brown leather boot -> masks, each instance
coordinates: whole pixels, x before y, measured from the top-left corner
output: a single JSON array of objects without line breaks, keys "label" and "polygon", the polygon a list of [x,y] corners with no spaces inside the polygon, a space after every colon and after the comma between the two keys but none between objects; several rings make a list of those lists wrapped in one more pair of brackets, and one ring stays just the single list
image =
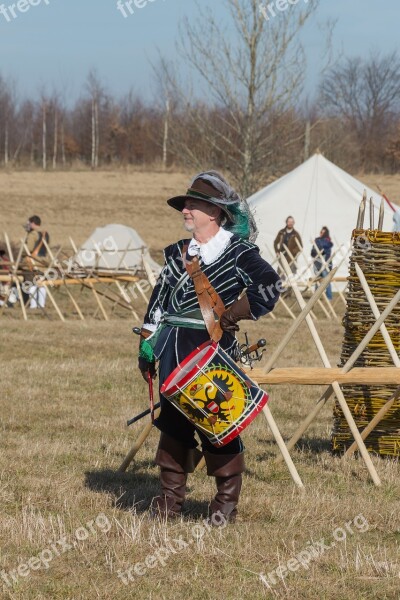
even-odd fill
[{"label": "brown leather boot", "polygon": [[[207,474],[216,477],[217,493],[210,505],[210,510],[211,524],[216,526],[225,524],[227,521],[234,522],[237,515],[237,506],[242,484],[242,474],[245,469],[244,456],[244,452],[236,454],[225,455],[221,454],[214,454],[204,451],[207,468]],[[224,518],[220,518],[222,513]]]},{"label": "brown leather boot", "polygon": [[161,495],[154,498],[151,511],[153,516],[172,517],[176,517],[180,515],[186,492],[187,473],[193,472],[202,455],[197,449],[191,449],[186,446],[177,440],[162,432],[155,460],[160,469]]}]

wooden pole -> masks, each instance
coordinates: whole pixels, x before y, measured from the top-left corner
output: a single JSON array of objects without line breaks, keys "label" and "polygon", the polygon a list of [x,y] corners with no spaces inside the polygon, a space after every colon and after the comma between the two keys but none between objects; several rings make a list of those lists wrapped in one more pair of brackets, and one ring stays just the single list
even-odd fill
[{"label": "wooden pole", "polygon": [[[118,470],[120,472],[125,472],[139,450],[149,435],[153,427],[151,419],[145,426],[141,432],[135,443],[130,450],[126,456]],[[160,409],[155,410],[155,418],[159,416]]]},{"label": "wooden pole", "polygon": [[[400,396],[400,386],[385,404],[378,412],[371,421],[360,434],[364,441],[368,436],[376,427],[382,420],[390,410],[395,402]],[[353,455],[357,448],[356,442],[353,442],[344,455],[347,458]]]},{"label": "wooden pole", "polygon": [[253,379],[260,385],[308,385],[312,386],[331,385],[335,380],[342,385],[367,385],[371,386],[382,385],[400,385],[400,369],[395,367],[353,367],[345,374],[341,368],[307,367],[284,367],[282,368],[274,368],[266,374],[261,368],[256,368],[251,370],[247,368],[244,369],[249,375]]},{"label": "wooden pole", "polygon": [[[322,395],[317,402],[315,406],[305,419],[299,426],[286,445],[289,452],[293,448],[309,426],[319,413],[331,396],[332,391],[330,386]],[[281,456],[276,457],[276,462],[280,462],[282,460]]]},{"label": "wooden pole", "polygon": [[[368,452],[346,401],[343,393],[338,382],[333,382],[331,386],[334,392],[354,438],[357,443],[360,453],[365,463],[371,477],[376,486],[380,486],[381,482]],[[326,368],[331,368],[330,362],[318,333],[310,316],[307,315],[306,320],[307,324],[323,363]],[[293,281],[292,286],[301,310],[305,308],[305,303],[295,281]],[[285,270],[288,275],[290,271],[290,268],[285,258],[286,257],[282,257]]]},{"label": "wooden pole", "polygon": [[283,458],[296,485],[301,488],[304,488],[304,486],[293,462],[279,430],[269,408],[268,404],[263,407],[263,412],[266,418],[268,425],[269,426],[281,453]]},{"label": "wooden pole", "polygon": [[26,309],[23,298],[22,294],[22,290],[17,274],[18,267],[22,257],[23,248],[24,244],[21,244],[19,252],[17,257],[17,261],[14,263],[14,258],[13,255],[11,245],[7,234],[4,233],[7,249],[9,256],[12,260],[14,264],[13,267],[13,280],[15,283],[17,288],[22,314],[25,321],[29,320],[28,319]]},{"label": "wooden pole", "polygon": [[[130,299],[126,296],[125,292],[120,283],[116,278],[114,282],[118,288],[119,294],[117,294],[122,300],[126,302],[130,309],[135,319],[138,320],[138,316],[131,305]],[[99,258],[102,258],[108,269],[112,272],[110,265],[106,258],[105,254],[102,251],[97,243],[92,239],[92,243],[97,253]],[[117,303],[116,301],[113,306],[113,310]]]},{"label": "wooden pole", "polygon": [[364,220],[366,207],[367,197],[367,193],[365,189],[364,190],[363,197],[360,204],[357,222],[356,229],[359,230],[363,229]]},{"label": "wooden pole", "polygon": [[[342,369],[343,373],[347,373],[353,366],[356,361],[379,329],[381,325],[393,310],[400,300],[400,289],[383,312],[381,316],[378,320],[372,327],[350,357]],[[306,418],[301,424],[296,432],[296,436],[294,434],[286,446],[290,449],[293,447],[305,432],[309,425],[308,418]],[[323,396],[328,395],[325,399],[326,402],[334,392],[332,386],[330,386]],[[323,406],[325,404],[320,402],[321,398],[318,402],[319,410],[315,411],[315,416]]]},{"label": "wooden pole", "polygon": [[336,267],[330,273],[322,282],[318,289],[311,298],[310,298],[305,307],[293,323],[279,344],[271,355],[263,369],[266,372],[270,371],[273,366],[302,323],[310,312],[315,304],[319,299],[334,276],[336,272]]},{"label": "wooden pole", "polygon": [[374,230],[374,207],[373,198],[371,197],[369,201],[370,220],[370,230]]},{"label": "wooden pole", "polygon": [[[357,262],[355,262],[355,266],[356,272],[367,298],[374,316],[377,320],[381,315],[373,294],[372,294],[365,276],[362,270]],[[385,323],[382,323],[380,330],[393,362],[396,368],[400,368],[400,359],[394,346],[386,326]]]},{"label": "wooden pole", "polygon": [[91,289],[97,302],[98,306],[98,307],[103,315],[104,319],[109,322],[109,318],[106,312],[98,294],[93,284],[91,283],[90,282],[89,286]]},{"label": "wooden pole", "polygon": [[[67,286],[67,285],[64,285],[65,289],[70,300],[78,314],[81,320],[84,320],[84,317],[77,303],[73,297]],[[60,254],[61,248],[59,250],[55,258],[50,247],[43,236],[43,242],[52,261],[51,265],[47,268],[50,268],[53,263],[55,264],[55,260],[58,256]],[[63,280],[64,284],[65,284],[65,276],[62,270]],[[49,291],[48,286],[46,286],[48,293]],[[50,293],[49,294],[51,301],[52,299]],[[54,281],[53,284],[54,286]]]},{"label": "wooden pole", "polygon": [[65,319],[54,298],[49,286],[46,287],[46,289],[50,299],[59,317],[62,322],[65,322]]},{"label": "wooden pole", "polygon": [[64,287],[67,293],[81,320],[85,320],[83,313],[82,313],[78,304],[70,291],[68,287],[65,283],[65,279],[64,281]]},{"label": "wooden pole", "polygon": [[288,305],[282,297],[283,296],[280,296],[278,302],[279,304],[280,302],[288,313],[290,317],[294,320],[296,319],[296,315],[292,312]]},{"label": "wooden pole", "polygon": [[[399,386],[395,392],[389,400],[378,412],[368,425],[361,433],[362,440],[365,440],[368,436],[376,427],[390,410],[397,399],[400,395],[400,388]],[[372,294],[365,276],[357,262],[355,262],[356,271],[375,318],[378,319],[380,315],[379,309]],[[400,359],[397,353],[385,324],[383,322],[380,329],[386,345],[396,368],[400,368]],[[354,442],[348,449],[343,457],[350,457],[355,451],[357,447]]]},{"label": "wooden pole", "polygon": [[[47,292],[49,296],[51,302],[59,317],[62,322],[65,322],[65,319],[54,298],[49,286],[46,286]],[[29,250],[25,243],[24,244],[25,249],[29,256]],[[46,269],[51,268],[46,266]]]},{"label": "wooden pole", "polygon": [[[313,245],[317,252],[317,256],[322,260],[323,265],[315,276],[316,277],[325,269],[329,272],[329,267],[319,248],[316,245],[313,241]],[[322,296],[323,300],[325,300],[327,304],[329,309],[332,313],[335,319],[339,322],[339,319],[331,303],[327,300],[326,296]],[[333,259],[339,252],[342,247],[337,244],[337,250],[335,250],[331,256],[330,261],[332,262]],[[311,262],[308,264],[307,269],[313,269],[313,265],[316,257],[311,259]],[[346,258],[348,253],[346,253],[341,259],[337,267],[338,268],[340,267]],[[335,288],[339,294],[346,305],[346,302],[342,294],[339,290]],[[326,312],[322,300],[319,303],[326,315]],[[307,283],[307,289],[311,288],[313,284]],[[302,248],[298,242],[296,237],[296,242],[299,248]],[[331,315],[327,315],[329,319]],[[332,280],[332,286],[334,283]]]},{"label": "wooden pole", "polygon": [[383,197],[381,200],[380,206],[379,213],[378,230],[381,231],[383,230],[384,216],[385,201]]}]

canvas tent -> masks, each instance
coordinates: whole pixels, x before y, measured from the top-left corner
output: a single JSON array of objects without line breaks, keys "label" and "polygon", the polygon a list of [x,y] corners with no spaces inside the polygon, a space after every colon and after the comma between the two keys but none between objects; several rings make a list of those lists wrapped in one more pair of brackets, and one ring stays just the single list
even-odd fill
[{"label": "canvas tent", "polygon": [[144,260],[153,273],[158,274],[162,268],[151,257],[148,249],[145,243],[135,230],[127,226],[119,224],[110,224],[100,228],[98,227],[79,249],[73,260],[81,266],[87,269],[91,268],[109,270],[145,270]]},{"label": "canvas tent", "polygon": [[[259,235],[256,242],[265,258],[270,261],[274,256],[273,243],[278,231],[284,227],[286,218],[290,215],[295,218],[295,228],[301,233],[306,257],[310,256],[312,241],[318,236],[322,226],[328,226],[336,249],[342,245],[349,249],[352,232],[356,225],[359,206],[365,188],[368,199],[372,197],[375,205],[375,227],[378,222],[379,208],[382,196],[338,167],[318,153],[284,176],[256,193],[249,198],[249,204],[254,214],[259,230]],[[384,230],[391,231],[393,224],[393,209],[386,203],[385,207]],[[348,264],[344,264],[337,275],[346,277]],[[369,211],[367,211],[364,226],[369,228]],[[299,258],[300,267],[305,264],[305,259]]]}]

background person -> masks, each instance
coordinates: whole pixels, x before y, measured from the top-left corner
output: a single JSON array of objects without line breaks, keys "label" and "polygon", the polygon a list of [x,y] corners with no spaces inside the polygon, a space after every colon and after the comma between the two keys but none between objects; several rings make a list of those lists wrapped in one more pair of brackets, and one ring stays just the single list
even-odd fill
[{"label": "background person", "polygon": [[[29,251],[29,256],[26,252],[23,256],[22,266],[24,270],[24,282],[22,294],[25,305],[30,300],[30,309],[44,308],[45,306],[47,291],[45,286],[38,287],[32,283],[35,272],[35,268],[42,270],[46,266],[47,258],[47,249],[44,240],[49,245],[50,238],[49,233],[41,230],[41,220],[39,216],[34,215],[28,219],[24,227],[27,233],[26,239],[25,243]],[[31,282],[30,286],[25,282]],[[39,260],[35,261],[36,257]]]},{"label": "background person", "polygon": [[[294,229],[295,221],[293,217],[289,216],[286,220],[286,226],[278,232],[274,242],[274,248],[278,257],[281,252],[284,255],[290,266],[292,272],[294,275],[297,271],[296,257],[300,252],[303,245],[300,234]],[[286,247],[289,251],[287,253]]]},{"label": "background person", "polygon": [[[314,240],[314,244],[311,251],[311,255],[314,259],[314,269],[315,275],[323,278],[327,276],[332,267],[331,256],[333,244],[330,238],[329,229],[325,226],[321,228],[320,236]],[[330,283],[326,289],[326,295],[328,300],[332,300],[332,288]],[[322,258],[318,253],[317,248],[321,252]]]}]

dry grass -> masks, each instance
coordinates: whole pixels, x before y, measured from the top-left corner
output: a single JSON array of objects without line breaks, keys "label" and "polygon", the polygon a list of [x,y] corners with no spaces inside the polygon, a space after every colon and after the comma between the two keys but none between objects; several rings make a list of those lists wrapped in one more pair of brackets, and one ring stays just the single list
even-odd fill
[{"label": "dry grass", "polygon": [[[70,234],[78,244],[83,243],[96,227],[112,223],[120,223],[128,225],[136,229],[150,247],[156,258],[160,258],[162,249],[173,241],[181,238],[182,232],[181,223],[174,210],[167,206],[166,199],[185,190],[190,180],[190,173],[131,171],[133,170],[87,172],[48,173],[36,172],[0,172],[0,196],[1,218],[0,239],[4,230],[17,242],[23,234],[22,225],[31,214],[39,214],[42,218],[44,227],[50,232],[52,244],[68,246]],[[378,183],[391,200],[400,204],[400,176],[359,175],[360,179],[375,189]]]},{"label": "dry grass", "polygon": [[[158,488],[157,471],[152,462],[157,436],[154,431],[126,475],[115,472],[140,429],[140,423],[127,432],[123,422],[146,406],[146,390],[135,369],[135,343],[126,320],[103,323],[3,322],[0,341],[2,365],[1,424],[2,451],[0,460],[2,517],[0,526],[2,570],[9,572],[46,549],[63,535],[74,541],[75,530],[104,513],[112,526],[106,534],[95,523],[89,538],[50,562],[49,568],[32,572],[26,579],[22,576],[11,590],[4,586],[2,598],[28,600],[60,598],[67,599],[108,598],[123,599],[128,597],[214,599],[221,596],[236,599],[274,598],[325,599],[398,598],[400,562],[398,558],[399,526],[399,468],[396,462],[373,459],[384,483],[379,490],[371,485],[361,459],[345,463],[330,455],[328,440],[332,420],[330,407],[325,408],[292,456],[307,488],[303,495],[295,488],[284,465],[273,462],[276,449],[263,416],[259,417],[244,435],[248,457],[238,525],[205,534],[202,540],[168,558],[166,567],[158,566],[126,586],[117,576],[118,569],[125,570],[143,560],[169,539],[193,540],[193,526],[206,516],[207,502],[213,495],[213,483],[202,471],[191,476],[184,521],[166,525],[149,520],[146,510]],[[370,526],[364,534],[353,527],[354,533],[330,550],[268,591],[259,579],[259,572],[270,572],[307,547],[307,542],[332,541],[334,530],[362,513]],[[317,399],[320,389],[278,386],[270,390],[272,410],[285,435],[289,436]],[[281,364],[319,364],[305,329],[282,356]],[[340,327],[321,323],[319,328],[335,362],[341,336]],[[281,321],[250,328],[252,336],[264,334],[273,348],[287,322]]]},{"label": "dry grass", "polygon": [[[372,458],[384,484],[378,489],[371,484],[362,460],[344,461],[330,455],[328,442],[332,419],[331,404],[322,411],[292,455],[306,487],[303,495],[293,484],[284,464],[275,464],[276,447],[264,419],[261,415],[243,435],[247,450],[247,468],[240,505],[240,518],[237,525],[205,533],[202,539],[194,538],[214,491],[213,481],[202,471],[191,476],[184,520],[167,524],[149,520],[147,509],[158,488],[157,470],[152,463],[157,437],[154,431],[126,475],[115,472],[142,426],[137,424],[127,432],[124,420],[146,407],[146,389],[135,368],[137,343],[130,331],[130,319],[62,323],[36,318],[25,324],[14,316],[1,319],[0,350],[2,368],[0,406],[1,413],[0,498],[0,570],[9,573],[52,546],[63,536],[76,546],[57,556],[44,568],[19,577],[12,588],[0,585],[0,598],[7,600],[67,600],[147,598],[154,600],[185,598],[196,600],[223,598],[246,600],[277,598],[311,600],[399,599],[400,584],[399,463]],[[15,237],[20,233],[16,225],[30,213],[41,212],[54,236],[63,244],[71,232],[81,242],[94,226],[111,220],[131,223],[156,250],[180,235],[179,226],[163,207],[164,198],[186,184],[186,175],[79,173],[66,175],[18,174],[0,175],[2,194],[1,215],[6,218],[5,228]],[[285,437],[289,437],[320,395],[320,388],[276,386],[270,389],[271,409]],[[269,589],[260,581],[259,573],[269,573],[321,538],[331,545],[334,531],[361,513],[369,523],[365,533],[352,526],[354,533],[321,555]],[[127,570],[179,536],[191,545],[167,557],[165,567],[159,564],[126,586],[117,576],[118,570]],[[306,328],[302,328],[279,361],[280,365],[320,365]],[[282,318],[275,322],[268,320],[247,327],[252,340],[263,335],[272,350],[289,324]],[[323,320],[317,324],[333,365],[338,360],[342,335],[341,326]],[[138,221],[134,221],[135,209],[146,191],[147,203]],[[172,226],[164,231],[150,219],[159,214]],[[83,526],[91,530],[86,540],[76,541],[76,531]],[[84,209],[86,221],[77,217]],[[101,207],[93,218],[93,207]]]},{"label": "dry grass", "polygon": [[24,234],[22,226],[32,214],[40,214],[45,229],[51,233],[51,244],[69,246],[69,236],[73,237],[78,246],[88,238],[95,228],[111,223],[120,223],[133,227],[149,246],[155,258],[160,258],[162,249],[173,241],[181,238],[182,230],[180,220],[176,218],[176,212],[166,204],[166,199],[186,189],[190,178],[190,174],[178,173],[127,171],[120,170],[113,172],[104,171],[94,174],[90,172],[47,173],[35,172],[20,172],[0,173],[0,205],[2,209],[0,239],[4,230],[13,240],[18,241]]}]

